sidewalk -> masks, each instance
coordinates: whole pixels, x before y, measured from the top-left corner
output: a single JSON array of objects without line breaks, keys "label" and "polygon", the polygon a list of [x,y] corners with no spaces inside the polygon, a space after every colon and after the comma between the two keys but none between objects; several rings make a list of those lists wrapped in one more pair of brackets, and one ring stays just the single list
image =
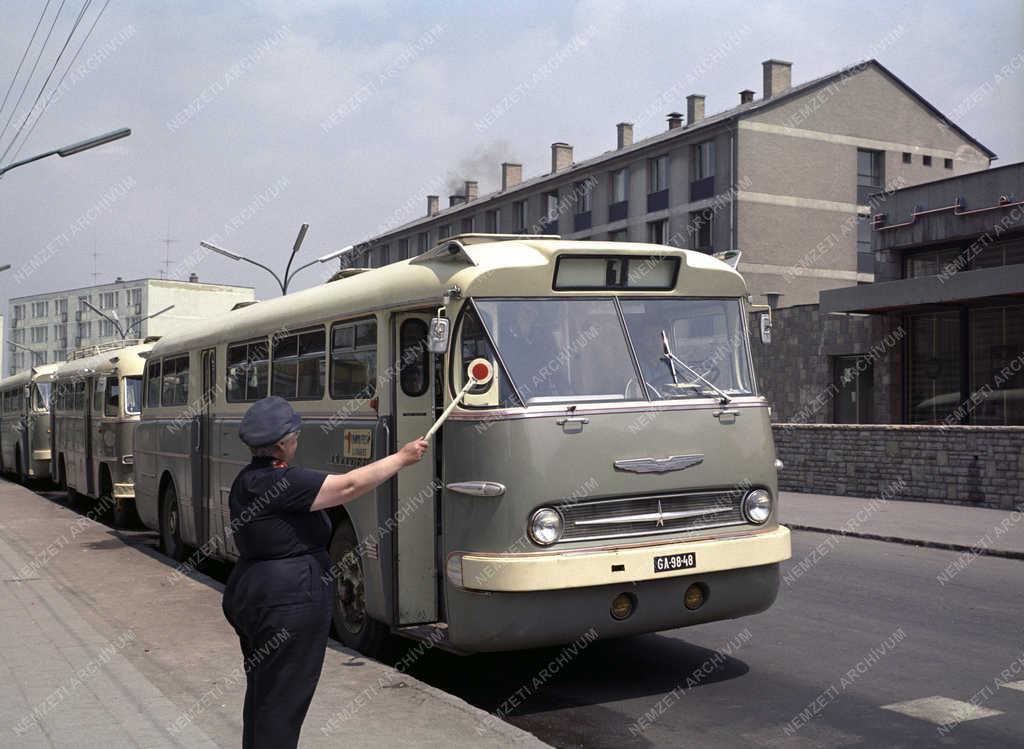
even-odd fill
[{"label": "sidewalk", "polygon": [[[180,576],[167,559],[150,550],[145,534],[121,534],[18,486],[0,480],[0,628],[0,746],[35,747],[234,747],[241,744],[241,713],[245,682],[238,642],[220,611],[222,585],[203,575]],[[320,684],[304,725],[300,746],[401,747],[542,747],[546,744],[459,699],[332,643],[328,649]]]},{"label": "sidewalk", "polygon": [[894,499],[889,500],[781,492],[780,501],[780,521],[793,529],[825,532],[879,540],[1013,558],[1024,559],[1024,513],[1020,512]]}]

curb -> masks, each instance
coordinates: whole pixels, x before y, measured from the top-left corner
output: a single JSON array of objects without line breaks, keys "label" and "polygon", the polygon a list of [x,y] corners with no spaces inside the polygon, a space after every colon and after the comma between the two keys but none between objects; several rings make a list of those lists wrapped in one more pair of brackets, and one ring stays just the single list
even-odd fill
[{"label": "curb", "polygon": [[967,546],[969,545],[918,539],[912,539],[865,532],[855,532],[836,529],[804,525],[786,522],[786,526],[792,529],[830,534],[922,547],[970,553],[981,555],[1004,558],[1024,560],[1024,551],[1017,551]]}]

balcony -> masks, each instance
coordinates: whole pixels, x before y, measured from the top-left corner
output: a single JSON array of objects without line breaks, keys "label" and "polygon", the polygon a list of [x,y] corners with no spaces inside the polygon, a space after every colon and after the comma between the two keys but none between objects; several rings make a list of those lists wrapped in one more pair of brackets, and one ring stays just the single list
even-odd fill
[{"label": "balcony", "polygon": [[588,211],[580,213],[574,214],[574,232],[584,231],[590,229],[592,225],[592,215],[591,211]]},{"label": "balcony", "polygon": [[669,204],[669,190],[666,189],[647,194],[647,212],[653,212],[667,209]]},{"label": "balcony", "polygon": [[538,223],[539,234],[559,234],[559,226],[558,217],[556,217],[545,219]]},{"label": "balcony", "polygon": [[628,217],[628,200],[625,200],[609,204],[608,209],[608,221],[611,222],[622,220]]},{"label": "balcony", "polygon": [[714,175],[690,182],[690,201],[693,202],[713,197],[715,193]]}]

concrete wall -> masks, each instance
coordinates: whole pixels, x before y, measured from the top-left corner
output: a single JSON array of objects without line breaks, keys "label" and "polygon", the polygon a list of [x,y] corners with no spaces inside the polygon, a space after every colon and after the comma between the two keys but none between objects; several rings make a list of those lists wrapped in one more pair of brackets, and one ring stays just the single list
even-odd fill
[{"label": "concrete wall", "polygon": [[1021,506],[1024,483],[1024,427],[1005,427],[776,424],[773,429],[778,457],[785,463],[779,474],[780,490],[866,497],[891,496],[896,486],[898,498],[1009,509]]},{"label": "concrete wall", "polygon": [[144,305],[145,314],[150,314],[173,304],[175,308],[144,323],[142,337],[150,335],[167,335],[199,321],[215,319],[229,312],[236,303],[255,300],[255,293],[252,288],[204,283],[186,283],[151,280],[146,283]]}]

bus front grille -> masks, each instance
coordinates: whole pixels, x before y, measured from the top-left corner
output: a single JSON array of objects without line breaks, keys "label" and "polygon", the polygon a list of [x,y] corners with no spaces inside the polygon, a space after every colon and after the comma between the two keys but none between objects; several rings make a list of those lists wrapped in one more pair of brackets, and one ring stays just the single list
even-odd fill
[{"label": "bus front grille", "polygon": [[655,535],[747,524],[740,507],[744,491],[733,490],[693,493],[678,493],[578,502],[559,505],[564,521],[564,529],[560,541],[573,541]]}]

